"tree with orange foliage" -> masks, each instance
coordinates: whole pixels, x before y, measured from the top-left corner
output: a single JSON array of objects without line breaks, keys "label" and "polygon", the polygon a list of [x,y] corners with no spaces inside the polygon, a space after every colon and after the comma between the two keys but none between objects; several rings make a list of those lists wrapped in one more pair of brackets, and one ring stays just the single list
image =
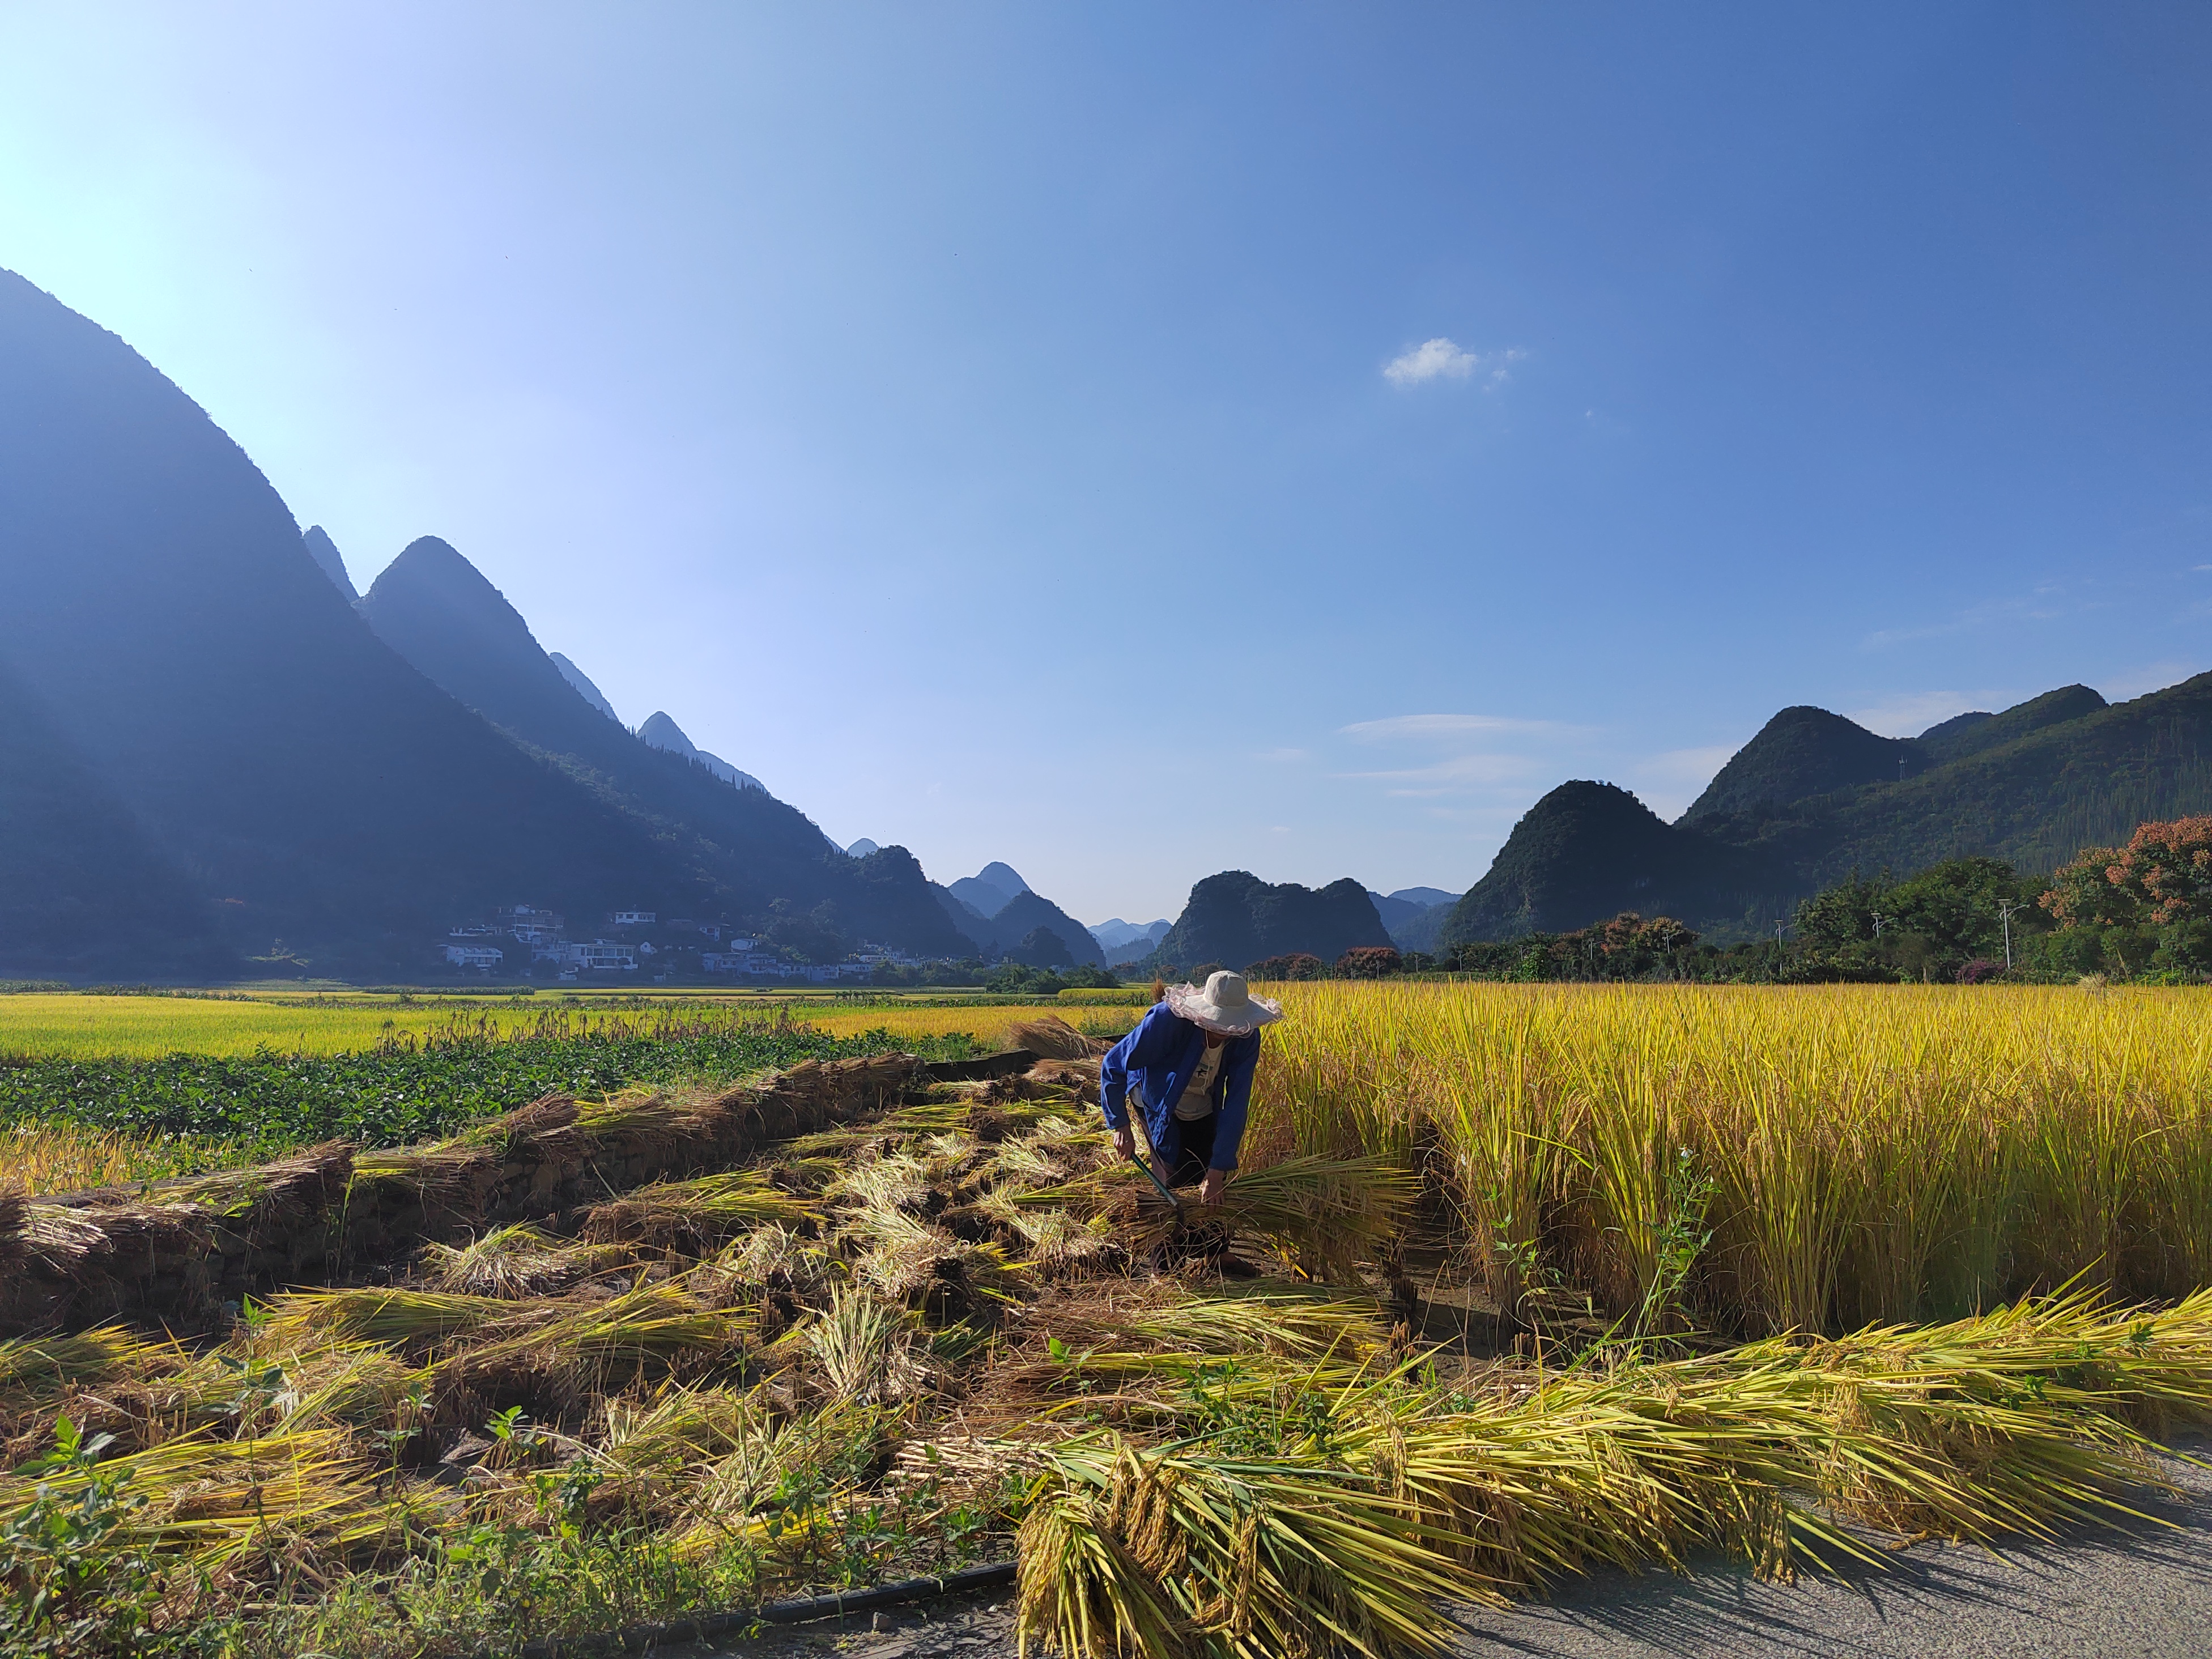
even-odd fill
[{"label": "tree with orange foliage", "polygon": [[2142,968],[2154,942],[2156,965],[2194,969],[2212,968],[2212,814],[2140,823],[2124,848],[2087,848],[2054,873],[2040,902],[2063,930],[2095,929],[2110,954],[2129,972]]}]

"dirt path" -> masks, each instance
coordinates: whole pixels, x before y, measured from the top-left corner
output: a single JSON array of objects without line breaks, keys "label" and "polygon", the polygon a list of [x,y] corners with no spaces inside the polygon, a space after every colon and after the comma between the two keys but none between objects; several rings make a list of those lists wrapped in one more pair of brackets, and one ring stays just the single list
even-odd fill
[{"label": "dirt path", "polygon": [[[2175,1462],[2167,1469],[2182,1491],[2177,1502],[2144,1504],[2145,1512],[2174,1524],[2078,1534],[2062,1545],[1992,1552],[1929,1544],[1901,1553],[1887,1571],[1767,1585],[1726,1563],[1710,1564],[1688,1577],[1605,1572],[1564,1587],[1553,1601],[1503,1611],[1468,1609],[1455,1654],[1478,1659],[1729,1659],[1768,1655],[1877,1659],[2188,1659],[2212,1653],[2212,1472]],[[857,1659],[985,1659],[1014,1651],[1010,1592],[891,1612],[879,1634],[861,1617],[842,1633],[830,1626],[773,1632],[759,1639],[690,1651],[744,1659],[794,1659],[801,1654],[851,1654]],[[2197,1442],[2189,1449],[2212,1462],[2212,1443]]]}]

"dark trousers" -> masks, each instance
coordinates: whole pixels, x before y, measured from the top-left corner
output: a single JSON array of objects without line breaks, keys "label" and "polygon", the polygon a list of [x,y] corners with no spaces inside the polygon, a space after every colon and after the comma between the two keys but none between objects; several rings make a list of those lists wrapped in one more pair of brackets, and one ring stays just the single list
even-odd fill
[{"label": "dark trousers", "polygon": [[1186,1187],[1200,1183],[1210,1169],[1219,1114],[1218,1110],[1195,1121],[1176,1120],[1181,1147],[1168,1184],[1174,1187]]}]

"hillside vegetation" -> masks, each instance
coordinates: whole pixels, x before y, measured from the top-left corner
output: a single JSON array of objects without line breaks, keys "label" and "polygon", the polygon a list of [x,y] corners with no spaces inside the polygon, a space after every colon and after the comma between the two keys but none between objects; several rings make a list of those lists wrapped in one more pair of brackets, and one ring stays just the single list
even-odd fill
[{"label": "hillside vegetation", "polygon": [[1206,878],[1194,886],[1182,915],[1147,961],[1189,976],[1206,966],[1237,968],[1267,958],[1301,951],[1330,961],[1357,947],[1392,948],[1392,940],[1367,890],[1349,877],[1316,890],[1290,883],[1270,884],[1248,872],[1232,871]]},{"label": "hillside vegetation", "polygon": [[1668,826],[1623,789],[1581,781],[1552,790],[1521,819],[1484,878],[1456,905],[1438,933],[1438,950],[1529,933],[1576,930],[1626,910],[1670,916],[1720,942],[1760,937],[1813,894],[1857,872],[1902,876],[1951,859],[1994,857],[2029,875],[2052,871],[2085,846],[2124,842],[2138,823],[2212,811],[2212,674],[2114,706],[2086,686],[2064,687],[1995,714],[1961,715],[1911,739],[1887,739],[1816,708],[1784,709],[1728,763],[1681,819]]},{"label": "hillside vegetation", "polygon": [[649,747],[583,701],[511,608],[450,546],[424,538],[382,574],[356,612],[327,536],[307,538],[253,464],[182,392],[120,341],[15,276],[0,272],[0,974],[146,977],[305,972],[375,979],[420,973],[448,927],[522,901],[591,919],[629,906],[767,927],[777,902],[835,930],[931,953],[960,949],[912,858],[901,848],[848,860],[791,806],[717,780],[705,766]]}]

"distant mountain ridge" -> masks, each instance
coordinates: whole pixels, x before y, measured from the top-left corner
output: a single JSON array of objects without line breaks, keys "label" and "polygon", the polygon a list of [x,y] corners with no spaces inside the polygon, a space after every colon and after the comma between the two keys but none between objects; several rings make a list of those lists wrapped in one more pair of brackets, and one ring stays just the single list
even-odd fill
[{"label": "distant mountain ridge", "polygon": [[766,791],[760,781],[714,754],[697,749],[670,716],[658,710],[638,730],[637,736],[650,747],[683,755],[704,765],[715,776],[738,787]]},{"label": "distant mountain ridge", "polygon": [[1370,888],[1367,891],[1392,939],[1401,951],[1431,951],[1435,947],[1436,937],[1444,915],[1460,896],[1440,889],[1414,886],[1386,895]]},{"label": "distant mountain ridge", "polygon": [[903,848],[848,860],[796,810],[642,744],[582,698],[495,591],[443,542],[416,542],[355,607],[339,575],[251,461],[186,396],[122,342],[12,273],[0,273],[0,972],[216,978],[250,971],[419,977],[451,926],[524,901],[589,919],[635,906],[698,917],[757,915],[779,898],[811,912],[829,904],[841,930],[927,954],[957,954],[963,944]]},{"label": "distant mountain ridge", "polygon": [[354,586],[338,550],[324,529],[319,525],[311,526],[302,536],[303,545],[322,570],[349,603],[357,603],[360,596]]},{"label": "distant mountain ridge", "polygon": [[[325,569],[269,482],[202,410],[127,345],[13,274],[0,274],[0,661],[38,737],[15,750],[39,787],[4,808],[5,867],[48,872],[24,928],[0,927],[0,970],[64,960],[103,975],[242,973],[250,957],[310,962],[319,974],[416,971],[452,921],[529,896],[586,911],[638,901],[692,907],[712,902],[712,884],[661,849],[647,827],[494,731],[378,641]],[[88,857],[101,836],[113,854]]]},{"label": "distant mountain ridge", "polygon": [[1150,953],[1172,927],[1172,921],[1162,918],[1139,927],[1116,917],[1088,928],[1109,963],[1133,961]]},{"label": "distant mountain ridge", "polygon": [[2212,673],[2113,706],[2087,685],[2063,686],[1994,714],[1977,711],[1942,722],[1912,738],[1884,738],[1832,712],[1802,706],[1782,711],[1730,760],[1677,823],[1668,826],[1626,791],[1588,781],[1566,783],[1543,797],[1516,825],[1487,872],[1450,911],[1438,935],[1443,944],[1580,927],[1626,909],[1671,915],[1720,940],[1753,937],[1790,915],[1796,901],[1858,869],[1906,873],[1949,858],[1985,854],[2033,873],[2053,868],[2087,845],[2124,842],[2140,821],[2212,811]]},{"label": "distant mountain ridge", "polygon": [[1194,886],[1182,913],[1154,952],[1154,961],[1188,972],[1209,963],[1237,969],[1274,956],[1304,951],[1332,963],[1346,950],[1364,946],[1389,947],[1393,942],[1364,887],[1349,877],[1316,890],[1296,884],[1268,884],[1247,871],[1230,871],[1206,878]]},{"label": "distant mountain ridge", "polygon": [[549,653],[550,659],[564,678],[590,704],[608,718],[619,722],[619,718],[613,706],[595,684],[571,659],[558,651]]},{"label": "distant mountain ridge", "polygon": [[721,906],[739,915],[759,915],[777,896],[808,909],[829,902],[850,933],[927,954],[956,954],[959,945],[910,854],[894,847],[862,860],[848,859],[799,812],[756,787],[739,787],[692,756],[649,744],[590,706],[538,645],[520,613],[455,549],[435,537],[414,541],[377,577],[361,610],[376,635],[426,676],[519,741],[563,761],[601,795],[651,823],[726,889]]},{"label": "distant mountain ridge", "polygon": [[[974,877],[959,878],[949,886],[932,884],[949,919],[971,943],[975,952],[987,957],[1008,956],[1036,967],[1104,965],[1104,954],[1087,928],[1062,908],[1033,891],[1010,866],[994,860]],[[1059,945],[1055,950],[1042,939],[1034,945],[1024,943],[1041,932]],[[974,901],[979,897],[990,905],[988,910]]]},{"label": "distant mountain ridge", "polygon": [[1026,881],[1007,864],[995,860],[987,864],[975,876],[960,878],[949,884],[954,896],[987,917],[992,917],[1018,896],[1031,890]]}]

